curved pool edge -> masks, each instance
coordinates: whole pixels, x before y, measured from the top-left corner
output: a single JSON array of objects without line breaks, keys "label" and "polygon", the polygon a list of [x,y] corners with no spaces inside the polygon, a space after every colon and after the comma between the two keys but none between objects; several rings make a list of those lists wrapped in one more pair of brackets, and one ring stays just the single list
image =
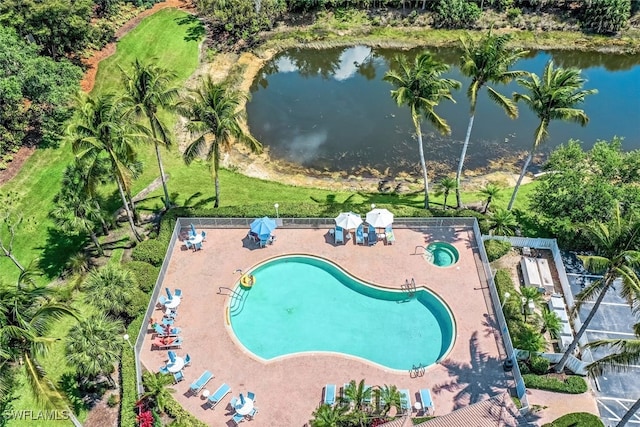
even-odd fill
[{"label": "curved pool edge", "polygon": [[[233,342],[237,344],[243,353],[255,360],[265,364],[277,363],[287,359],[307,356],[326,355],[337,356],[361,362],[386,372],[406,374],[410,370],[404,369],[396,369],[377,363],[365,358],[345,353],[326,351],[308,351],[291,353],[267,359],[259,356],[248,349],[240,340],[235,333],[231,324],[230,307],[232,295],[228,295],[224,306],[225,320],[225,328]],[[243,275],[251,274],[255,270],[271,261],[287,258],[303,257],[321,260],[330,264],[342,272],[354,278],[364,285],[373,288],[378,288],[384,291],[398,293],[406,292],[399,289],[367,281],[350,272],[332,260],[317,255],[305,253],[291,253],[284,255],[277,255],[266,258],[244,271]],[[424,368],[428,369],[440,364],[451,352],[457,340],[457,322],[450,307],[440,295],[425,285],[416,285],[416,290],[422,290],[433,295],[446,311],[452,323],[451,342],[447,348],[435,362]],[[242,288],[240,276],[230,288],[235,292]],[[245,289],[245,293],[251,291]]]}]

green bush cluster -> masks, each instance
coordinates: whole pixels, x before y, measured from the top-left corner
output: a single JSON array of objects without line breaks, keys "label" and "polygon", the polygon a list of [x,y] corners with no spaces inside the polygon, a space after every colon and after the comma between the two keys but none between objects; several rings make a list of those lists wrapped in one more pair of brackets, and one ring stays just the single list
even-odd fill
[{"label": "green bush cluster", "polygon": [[[120,427],[136,427],[136,415],[134,411],[135,405],[137,401],[136,376],[135,365],[135,357],[133,349],[129,346],[125,345],[122,352],[120,371],[121,397],[120,414]],[[144,319],[144,314],[142,314],[130,323],[127,329],[127,334],[134,339],[138,334]]]},{"label": "green bush cluster", "polygon": [[178,421],[180,425],[187,425],[191,427],[207,427],[207,424],[199,420],[193,415],[187,411],[170,395],[165,407],[165,412],[170,416]]},{"label": "green bush cluster", "polygon": [[148,293],[152,290],[158,277],[160,270],[160,268],[143,261],[130,261],[123,266],[130,271],[134,276],[139,287],[143,292]]},{"label": "green bush cluster", "polygon": [[546,358],[537,355],[530,358],[529,363],[531,367],[531,371],[535,374],[542,375],[546,374],[549,371],[550,363]]},{"label": "green bush cluster", "polygon": [[588,413],[582,412],[577,413],[573,413],[567,414],[555,420],[551,423],[544,424],[543,427],[604,427],[603,423],[598,416]]},{"label": "green bush cluster", "polygon": [[532,374],[525,374],[523,377],[526,387],[562,393],[573,394],[578,394],[585,393],[588,389],[586,381],[582,377],[576,376],[569,376],[563,381],[560,380],[552,376],[540,376]]},{"label": "green bush cluster", "polygon": [[145,262],[157,267],[161,266],[166,252],[166,245],[157,239],[149,239],[151,240],[146,240],[138,244],[132,251],[132,260]]},{"label": "green bush cluster", "polygon": [[510,250],[511,246],[510,242],[492,239],[490,240],[485,240],[484,244],[488,259],[491,262],[496,260],[507,254]]}]

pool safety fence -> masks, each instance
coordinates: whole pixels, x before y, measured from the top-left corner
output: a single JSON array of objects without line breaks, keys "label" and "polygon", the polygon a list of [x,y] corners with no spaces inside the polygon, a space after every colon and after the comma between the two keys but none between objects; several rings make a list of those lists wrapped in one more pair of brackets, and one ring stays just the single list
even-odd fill
[{"label": "pool safety fence", "polygon": [[[476,218],[394,218],[393,228],[400,228],[419,229],[437,227],[445,227],[455,229],[466,229],[473,230],[478,250],[476,261],[479,276],[487,286],[482,286],[485,299],[489,312],[494,314],[501,333],[496,335],[500,352],[515,362],[515,351],[506,324],[483,244],[484,237],[481,232]],[[249,229],[251,222],[256,218],[219,218],[177,218],[169,244],[143,321],[134,346],[137,390],[139,397],[144,393],[142,382],[142,368],[140,360],[140,356],[149,321],[153,314],[156,302],[162,290],[162,286],[175,246],[179,242],[181,237],[188,234],[192,224],[197,229],[234,228],[244,228]],[[335,227],[335,218],[277,218],[276,222],[279,228],[306,228],[331,229]],[[517,364],[514,362],[513,371],[516,393],[523,406],[521,411],[526,412],[529,406],[526,397],[524,383]],[[566,275],[563,268],[561,276],[566,282]],[[498,336],[502,337],[501,341]]]}]

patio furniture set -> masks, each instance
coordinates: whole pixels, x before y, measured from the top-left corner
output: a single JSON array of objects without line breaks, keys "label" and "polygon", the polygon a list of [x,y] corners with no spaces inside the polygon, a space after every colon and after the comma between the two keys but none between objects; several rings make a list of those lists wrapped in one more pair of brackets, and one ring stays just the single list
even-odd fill
[{"label": "patio furniture set", "polygon": [[173,293],[167,287],[166,290],[167,297],[160,296],[157,303],[156,308],[163,311],[163,316],[161,321],[157,322],[151,317],[150,322],[152,335],[151,346],[152,349],[163,349],[180,348],[184,339],[179,335],[182,329],[174,325],[177,314],[177,310],[182,300],[183,295],[181,289],[175,289]]},{"label": "patio furniture set", "polygon": [[272,234],[277,227],[276,221],[266,216],[264,217],[255,219],[250,225],[250,229],[247,235],[247,239],[251,242],[256,244],[263,248],[268,245],[273,244],[277,237]]},{"label": "patio furniture set", "polygon": [[[409,389],[400,389],[399,392],[400,393],[401,411],[405,413],[411,412],[415,409],[418,415],[433,415],[435,410],[430,391],[429,389],[421,389],[418,393],[420,400],[415,402],[415,405],[412,406],[411,397]],[[336,384],[327,384],[324,389],[322,403],[326,405],[332,406],[336,404]],[[339,403],[344,404],[350,404],[349,398],[346,395],[345,390],[349,384],[346,382],[342,388],[341,398]],[[383,406],[385,403],[381,396],[378,405]],[[371,397],[363,403],[370,405],[371,403]],[[370,386],[365,386],[365,389],[372,387]]]},{"label": "patio furniture set", "polygon": [[202,230],[199,234],[196,230],[195,227],[192,223],[188,233],[188,239],[184,240],[185,245],[187,249],[192,249],[195,251],[201,250],[203,247],[202,242],[204,242],[206,238],[206,232]]},{"label": "patio furniture set", "polygon": [[169,375],[173,375],[174,379],[174,383],[176,384],[184,379],[183,369],[191,364],[191,358],[189,354],[187,354],[183,357],[179,357],[174,351],[168,350],[168,356],[167,363],[159,368],[159,372],[163,374]]},{"label": "patio furniture set", "polygon": [[[206,404],[208,408],[214,409],[231,391],[231,387],[224,382],[211,394],[209,390],[204,389],[206,385],[214,376],[210,371],[206,370],[190,385],[190,394],[197,395],[202,391],[202,398],[207,400]],[[236,425],[246,420],[252,420],[258,412],[258,408],[255,405],[256,400],[254,392],[247,392],[246,396],[240,392],[238,397],[232,397],[228,405],[234,412],[231,421]]]},{"label": "patio furniture set", "polygon": [[[341,213],[335,220],[336,227],[329,232],[333,234],[335,244],[344,244],[346,240],[351,239],[351,232],[354,231],[355,244],[366,245],[370,246],[374,245],[379,241],[384,241],[385,245],[392,245],[395,241],[395,237],[392,226],[394,215],[386,209],[375,208],[366,214],[366,228],[360,215],[352,212]],[[378,230],[385,230],[379,233]]]}]

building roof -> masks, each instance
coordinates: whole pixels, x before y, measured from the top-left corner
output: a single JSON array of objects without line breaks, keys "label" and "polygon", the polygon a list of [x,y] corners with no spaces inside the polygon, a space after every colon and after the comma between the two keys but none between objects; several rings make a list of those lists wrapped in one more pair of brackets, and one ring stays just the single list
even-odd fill
[{"label": "building roof", "polygon": [[518,410],[507,392],[505,392],[490,398],[476,403],[449,413],[418,424],[419,427],[516,427],[522,425],[526,425],[526,423],[520,419],[520,415]]}]

